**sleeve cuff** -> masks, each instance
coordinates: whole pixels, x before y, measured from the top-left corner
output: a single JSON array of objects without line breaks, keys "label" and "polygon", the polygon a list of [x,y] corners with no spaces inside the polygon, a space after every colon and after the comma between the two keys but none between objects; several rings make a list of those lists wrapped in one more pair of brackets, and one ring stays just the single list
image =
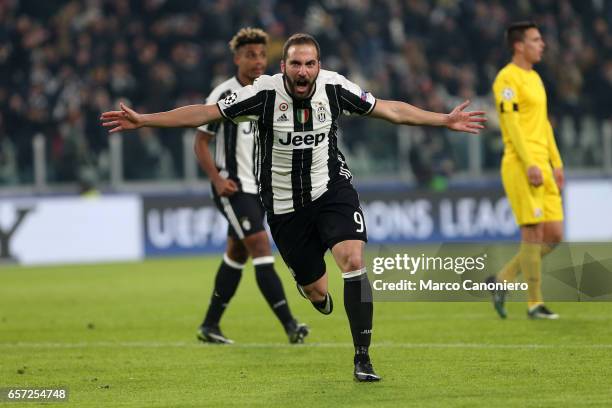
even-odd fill
[{"label": "sleeve cuff", "polygon": [[222,117],[228,120],[230,120],[224,112],[220,107],[218,102],[216,105],[219,110],[220,113]]},{"label": "sleeve cuff", "polygon": [[216,136],[216,132],[214,132],[209,129],[205,128],[205,126],[200,126],[202,127],[198,127],[197,130],[198,131],[207,135],[212,136],[210,137],[214,137]]},{"label": "sleeve cuff", "polygon": [[371,107],[364,115],[365,116],[370,115],[373,111],[377,103],[377,99],[374,99],[374,102]]}]

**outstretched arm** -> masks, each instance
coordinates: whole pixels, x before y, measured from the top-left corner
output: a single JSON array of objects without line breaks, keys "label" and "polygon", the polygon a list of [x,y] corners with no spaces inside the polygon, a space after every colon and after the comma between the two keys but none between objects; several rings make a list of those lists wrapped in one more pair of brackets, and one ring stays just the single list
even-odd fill
[{"label": "outstretched arm", "polygon": [[125,105],[121,102],[119,111],[114,111],[104,112],[101,117],[102,125],[106,127],[110,127],[109,133],[135,129],[142,127],[196,127],[221,119],[222,116],[217,105],[191,105],[178,108],[170,111],[148,114],[140,114]]},{"label": "outstretched arm", "polygon": [[487,121],[484,117],[485,111],[475,111],[463,112],[470,102],[466,101],[455,108],[449,113],[445,114],[427,111],[406,103],[397,101],[391,101],[378,99],[374,108],[370,115],[377,118],[383,119],[396,124],[438,126],[444,126],[452,130],[476,134],[485,127],[481,124]]}]

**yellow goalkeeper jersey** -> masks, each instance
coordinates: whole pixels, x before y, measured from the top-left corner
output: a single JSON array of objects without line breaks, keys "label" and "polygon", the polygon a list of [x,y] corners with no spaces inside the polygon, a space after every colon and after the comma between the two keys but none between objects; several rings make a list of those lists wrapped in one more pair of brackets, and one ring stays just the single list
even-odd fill
[{"label": "yellow goalkeeper jersey", "polygon": [[562,161],[554,139],[553,131],[547,115],[547,98],[543,82],[535,70],[526,70],[510,62],[498,74],[493,85],[493,90],[497,109],[500,119],[500,124],[504,145],[504,160],[516,161],[521,163],[525,169],[533,165],[543,166],[549,162],[555,168],[562,167]]}]

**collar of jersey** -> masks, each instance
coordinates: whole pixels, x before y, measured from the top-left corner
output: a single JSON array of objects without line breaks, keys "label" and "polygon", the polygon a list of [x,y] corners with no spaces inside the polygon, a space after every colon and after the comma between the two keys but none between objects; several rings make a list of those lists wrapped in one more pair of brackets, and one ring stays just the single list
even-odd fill
[{"label": "collar of jersey", "polygon": [[238,74],[234,75],[234,78],[238,84],[242,87],[244,87],[248,85],[247,83],[247,85],[243,85],[237,75]]}]

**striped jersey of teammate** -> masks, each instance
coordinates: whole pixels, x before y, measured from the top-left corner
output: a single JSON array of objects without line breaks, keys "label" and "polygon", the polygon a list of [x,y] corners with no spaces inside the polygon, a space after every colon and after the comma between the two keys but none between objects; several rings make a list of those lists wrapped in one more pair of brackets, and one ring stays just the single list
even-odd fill
[{"label": "striped jersey of teammate", "polygon": [[223,116],[235,122],[256,121],[258,132],[255,143],[257,177],[260,183],[260,194],[264,207],[269,214],[283,214],[293,212],[318,198],[337,183],[350,181],[352,177],[343,155],[338,148],[337,134],[339,115],[368,115],[374,108],[376,101],[372,95],[336,72],[321,70],[316,80],[314,91],[308,99],[294,99],[286,88],[282,74],[260,76],[253,84],[240,89],[218,102],[218,106]]},{"label": "striped jersey of teammate", "polygon": [[[230,121],[221,121],[200,126],[198,130],[215,135],[215,163],[222,177],[230,179],[238,183],[242,192],[253,194],[258,194],[258,188],[255,176],[254,158],[255,152],[254,146],[255,126],[253,122],[243,122],[236,124]],[[206,100],[206,104],[213,104],[231,95],[243,87],[235,76],[214,88]]]}]

